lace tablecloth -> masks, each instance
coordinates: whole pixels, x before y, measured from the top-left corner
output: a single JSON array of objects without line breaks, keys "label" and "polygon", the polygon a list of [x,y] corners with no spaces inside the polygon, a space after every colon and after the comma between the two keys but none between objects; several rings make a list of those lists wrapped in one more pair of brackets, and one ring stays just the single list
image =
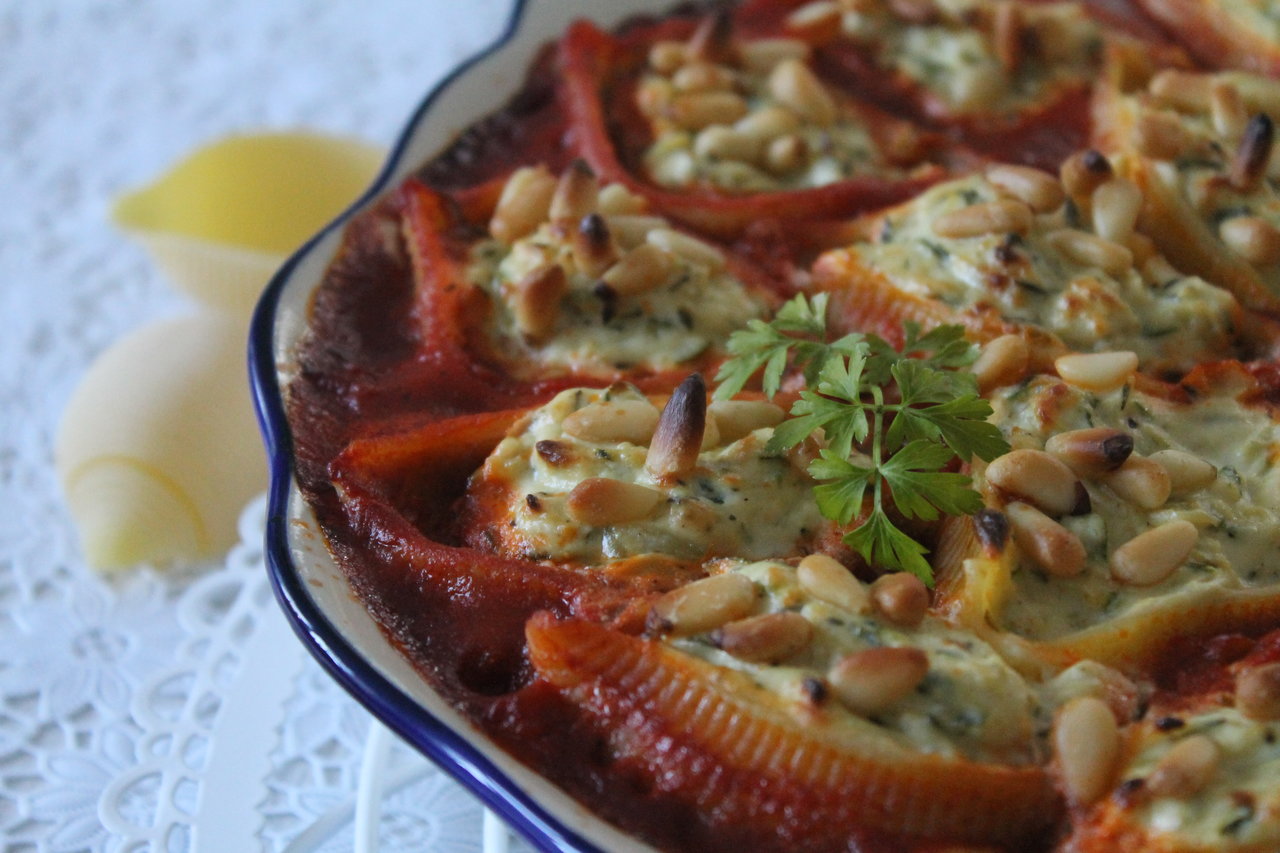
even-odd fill
[{"label": "lace tablecloth", "polygon": [[[191,149],[229,133],[300,128],[353,136],[388,145],[420,96],[453,65],[493,38],[506,20],[510,0],[366,0],[356,3],[327,0],[8,0],[0,10],[0,295],[0,554],[0,849],[7,851],[353,850],[353,806],[371,719],[308,659],[270,598],[261,557],[262,502],[245,509],[241,543],[224,560],[179,577],[149,571],[104,581],[84,566],[52,472],[52,444],[59,413],[92,358],[127,331],[186,308],[138,250],[107,224],[110,199],[151,179]],[[386,794],[376,832],[381,850],[479,851],[482,809],[461,788],[394,743],[385,755]]]}]

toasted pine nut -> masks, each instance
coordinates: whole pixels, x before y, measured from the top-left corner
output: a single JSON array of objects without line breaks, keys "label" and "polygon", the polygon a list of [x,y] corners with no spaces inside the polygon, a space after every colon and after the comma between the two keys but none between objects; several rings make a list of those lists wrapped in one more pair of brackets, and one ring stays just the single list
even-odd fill
[{"label": "toasted pine nut", "polygon": [[1014,71],[1020,63],[1022,52],[1022,16],[1017,4],[1011,0],[1001,0],[994,5],[992,24],[992,41],[995,53],[1005,71]]},{"label": "toasted pine nut", "polygon": [[1133,253],[1125,246],[1080,230],[1067,228],[1052,231],[1045,236],[1050,246],[1077,264],[1088,267],[1095,267],[1114,277],[1118,277],[1133,268]]},{"label": "toasted pine nut", "polygon": [[1243,192],[1251,191],[1266,173],[1272,152],[1275,133],[1273,121],[1264,113],[1257,113],[1248,123],[1230,168],[1228,178],[1232,187]]},{"label": "toasted pine nut", "polygon": [[678,94],[671,101],[667,107],[667,116],[681,127],[691,130],[699,130],[717,124],[731,124],[748,113],[748,103],[738,94],[730,92],[709,91]]},{"label": "toasted pine nut", "polygon": [[1249,118],[1245,103],[1237,87],[1229,82],[1219,80],[1213,82],[1210,92],[1210,111],[1215,131],[1224,139],[1235,140],[1243,135]]},{"label": "toasted pine nut", "polygon": [[1169,161],[1174,160],[1193,149],[1196,142],[1177,117],[1166,113],[1142,111],[1137,118],[1133,130],[1133,142],[1138,151],[1145,156],[1155,159]]},{"label": "toasted pine nut", "polygon": [[801,136],[794,134],[789,134],[779,137],[768,143],[765,153],[765,165],[772,172],[776,174],[784,174],[802,167],[808,162],[808,145]]},{"label": "toasted pine nut", "polygon": [[938,236],[956,239],[988,235],[998,233],[1010,233],[1025,234],[1031,227],[1033,220],[1032,212],[1025,202],[1009,199],[974,204],[951,211],[940,216],[933,222],[932,229]]},{"label": "toasted pine nut", "polygon": [[634,522],[648,517],[665,498],[661,492],[645,486],[607,478],[598,477],[583,480],[572,489],[566,499],[566,507],[571,518],[580,523],[598,527]]},{"label": "toasted pine nut", "polygon": [[1111,557],[1111,571],[1114,578],[1120,582],[1133,586],[1151,586],[1164,580],[1183,564],[1194,548],[1199,536],[1199,530],[1190,522],[1183,519],[1167,522],[1138,535],[1115,550]]},{"label": "toasted pine nut", "polygon": [[598,196],[598,181],[592,170],[584,161],[579,159],[574,161],[561,175],[550,204],[549,214],[551,221],[558,223],[569,223],[570,227],[575,226],[586,216],[596,211]]},{"label": "toasted pine nut", "polygon": [[1111,786],[1121,753],[1121,740],[1115,717],[1105,701],[1091,696],[1074,698],[1065,704],[1056,715],[1052,734],[1059,771],[1068,797],[1074,805],[1088,805],[1099,799]]},{"label": "toasted pine nut", "polygon": [[1134,447],[1133,437],[1129,433],[1116,429],[1100,427],[1074,430],[1053,435],[1045,442],[1045,450],[1061,460],[1078,475],[1086,477],[1096,477],[1119,468],[1131,455]]},{"label": "toasted pine nut", "polygon": [[684,65],[672,75],[671,80],[677,91],[684,92],[727,91],[733,88],[735,81],[733,73],[728,69],[713,63],[702,61],[695,61]]},{"label": "toasted pine nut", "polygon": [[669,227],[669,223],[664,218],[656,216],[631,214],[608,215],[606,221],[618,244],[625,249],[634,248],[645,243],[648,233],[654,229]]},{"label": "toasted pine nut", "polygon": [[1212,80],[1210,75],[1167,69],[1158,73],[1151,79],[1148,89],[1157,100],[1182,112],[1195,113],[1203,113],[1209,109]]},{"label": "toasted pine nut", "polygon": [[721,437],[719,429],[713,417],[706,416],[702,442],[699,449],[704,450],[719,446],[721,442]]},{"label": "toasted pine nut", "polygon": [[739,659],[752,662],[777,663],[792,656],[806,647],[813,637],[813,625],[802,615],[796,612],[785,611],[754,616],[728,623],[714,630],[710,638],[713,645]]},{"label": "toasted pine nut", "polygon": [[759,158],[761,146],[759,139],[729,127],[721,125],[713,125],[700,131],[694,139],[694,151],[697,156],[704,159],[731,160],[753,163]]},{"label": "toasted pine nut", "polygon": [[815,0],[794,10],[786,17],[785,24],[787,31],[800,38],[816,42],[827,41],[839,31],[842,14],[841,5],[833,0]]},{"label": "toasted pine nut", "polygon": [[683,43],[672,41],[659,41],[650,48],[648,55],[648,59],[650,66],[660,73],[669,76],[686,63],[688,59],[686,47]]},{"label": "toasted pine nut", "polygon": [[553,333],[559,314],[559,303],[569,287],[564,268],[557,264],[548,264],[532,271],[516,282],[512,299],[512,309],[517,328],[524,337],[533,342],[541,342]]},{"label": "toasted pine nut", "polygon": [[1051,175],[1035,168],[1004,164],[988,167],[986,174],[988,181],[1015,198],[1024,202],[1036,213],[1045,213],[1055,210],[1065,201],[1066,195],[1060,182]]},{"label": "toasted pine nut", "polygon": [[1217,771],[1222,758],[1221,749],[1213,739],[1203,734],[1196,734],[1179,741],[1159,761],[1146,780],[1145,789],[1153,797],[1189,798],[1205,787]]},{"label": "toasted pine nut", "polygon": [[1034,562],[1053,577],[1074,577],[1083,571],[1087,556],[1085,549],[1078,536],[1031,505],[1020,501],[1013,501],[1004,508],[1015,544]]},{"label": "toasted pine nut", "polygon": [[556,190],[557,180],[544,165],[535,167],[523,167],[514,171],[505,184],[489,224],[490,233],[499,241],[510,244],[534,231],[543,222],[547,220],[552,197]]},{"label": "toasted pine nut", "polygon": [[1251,719],[1263,721],[1280,721],[1280,663],[1269,663],[1244,668],[1237,674],[1235,682],[1235,704],[1242,714]]},{"label": "toasted pine nut", "polygon": [[809,554],[801,560],[797,568],[797,577],[801,587],[811,595],[828,603],[855,613],[867,612],[870,607],[870,596],[865,586],[843,565],[827,554]]},{"label": "toasted pine nut", "polygon": [[1072,198],[1078,201],[1090,199],[1097,186],[1111,178],[1114,174],[1111,164],[1104,155],[1093,149],[1075,153],[1065,160],[1060,168],[1060,180],[1067,194]]},{"label": "toasted pine nut", "polygon": [[707,405],[705,384],[700,374],[694,373],[684,380],[675,390],[662,412],[646,458],[646,469],[657,479],[673,479],[686,475],[695,467],[704,437]]},{"label": "toasted pine nut", "polygon": [[[1102,184],[1094,190],[1092,201],[1093,228],[1099,237],[1117,244],[1125,244],[1132,235],[1143,203],[1143,196],[1136,184],[1126,178],[1116,177]],[[1133,256],[1130,250],[1130,266]]]},{"label": "toasted pine nut", "polygon": [[1280,230],[1265,220],[1255,216],[1240,216],[1225,219],[1219,227],[1219,235],[1224,243],[1250,263],[1262,267],[1270,266],[1280,263]]},{"label": "toasted pine nut", "polygon": [[987,482],[1007,495],[1031,504],[1049,516],[1061,516],[1075,513],[1081,500],[1081,482],[1073,471],[1055,456],[1043,451],[1030,449],[1017,449],[997,458],[988,465],[985,474]]},{"label": "toasted pine nut", "polygon": [[1028,369],[1030,357],[1030,349],[1026,341],[1020,334],[1006,334],[998,337],[982,345],[979,357],[972,365],[971,370],[977,380],[980,391],[984,394],[996,388],[1013,383],[1023,376]]},{"label": "toasted pine nut", "polygon": [[753,111],[736,122],[734,130],[764,142],[800,129],[800,121],[794,112],[779,106],[769,106]]},{"label": "toasted pine nut", "polygon": [[592,442],[628,442],[638,445],[648,444],[656,428],[659,415],[657,408],[647,400],[611,400],[591,403],[567,415],[562,422],[563,432],[582,440]]},{"label": "toasted pine nut", "polygon": [[1149,459],[1161,465],[1169,476],[1172,495],[1181,495],[1191,493],[1207,487],[1215,481],[1218,473],[1216,466],[1198,456],[1186,452],[1173,449],[1164,449],[1151,454]]},{"label": "toasted pine nut", "polygon": [[787,59],[807,60],[810,54],[810,47],[804,40],[789,38],[764,38],[744,42],[738,45],[739,57],[744,68],[755,73],[767,73],[780,62]]},{"label": "toasted pine nut", "polygon": [[620,215],[639,215],[644,213],[647,208],[647,201],[641,196],[633,193],[622,184],[618,183],[609,183],[600,190],[598,198],[598,211],[603,215],[609,218]]},{"label": "toasted pine nut", "polygon": [[652,633],[667,633],[677,636],[686,636],[701,633],[750,615],[755,608],[758,594],[756,584],[748,576],[732,573],[725,573],[704,578],[666,593],[654,603],[646,620],[646,627]]},{"label": "toasted pine nut", "polygon": [[1054,363],[1059,376],[1069,384],[1092,391],[1104,392],[1119,388],[1129,381],[1137,369],[1138,359],[1135,353],[1128,351],[1115,351],[1096,353],[1072,353],[1058,357]]},{"label": "toasted pine nut", "polygon": [[1119,496],[1145,510],[1159,509],[1167,501],[1172,489],[1171,479],[1165,467],[1156,461],[1134,454],[1130,455],[1120,467],[1100,478],[1108,486]]},{"label": "toasted pine nut", "polygon": [[758,429],[775,426],[785,418],[785,411],[775,404],[764,400],[715,400],[709,404],[708,411],[719,430],[722,442],[729,443],[736,441]]},{"label": "toasted pine nut", "polygon": [[579,270],[591,277],[597,277],[617,259],[617,250],[605,220],[598,212],[585,215],[571,234],[571,243],[573,250],[573,256]]},{"label": "toasted pine nut", "polygon": [[894,624],[905,627],[914,627],[923,620],[929,605],[929,593],[923,582],[915,576],[905,572],[898,572],[880,577],[870,586],[870,597],[877,611]]},{"label": "toasted pine nut", "polygon": [[1153,284],[1163,285],[1176,280],[1182,277],[1182,273],[1175,268],[1163,255],[1156,254],[1147,259],[1142,265],[1141,269],[1144,280]]},{"label": "toasted pine nut", "polygon": [[770,74],[767,82],[768,90],[775,99],[810,121],[822,127],[828,127],[834,123],[837,113],[836,103],[825,87],[803,61],[791,59],[780,62]]},{"label": "toasted pine nut", "polygon": [[835,664],[828,673],[827,680],[838,699],[852,711],[863,716],[871,716],[887,709],[913,692],[926,677],[929,667],[929,658],[920,648],[881,646],[847,655]]},{"label": "toasted pine nut", "polygon": [[725,266],[725,257],[719,249],[704,241],[669,228],[662,228],[649,231],[646,237],[647,242],[693,263],[708,267],[713,272],[718,271]]},{"label": "toasted pine nut", "polygon": [[653,290],[663,285],[670,279],[676,268],[674,259],[670,253],[650,243],[645,243],[628,252],[619,260],[605,271],[601,280],[621,295],[634,294]]},{"label": "toasted pine nut", "polygon": [[674,85],[668,79],[660,77],[643,78],[638,87],[636,93],[636,103],[642,113],[648,117],[655,118],[666,116],[676,92]]}]

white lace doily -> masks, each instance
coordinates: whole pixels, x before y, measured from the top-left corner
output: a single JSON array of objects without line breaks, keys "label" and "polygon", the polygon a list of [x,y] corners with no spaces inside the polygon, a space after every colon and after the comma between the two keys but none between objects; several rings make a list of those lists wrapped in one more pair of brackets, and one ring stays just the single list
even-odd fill
[{"label": "white lace doily", "polygon": [[[186,309],[138,250],[108,224],[111,198],[152,178],[193,148],[230,133],[307,127],[388,145],[427,87],[502,31],[511,0],[367,0],[363,2],[226,0],[7,0],[0,13],[0,286],[0,602],[0,851],[356,850],[356,793],[370,732],[370,718],[308,658],[271,599],[260,554],[262,504],[249,507],[242,521],[242,541],[221,564],[197,567],[184,577],[147,571],[116,580],[101,579],[84,566],[52,472],[52,445],[59,414],[90,361],[114,340],[154,318]],[[385,850],[481,850],[482,809],[465,791],[399,744],[371,738],[384,762],[377,777],[385,788],[376,823],[358,828]]]}]

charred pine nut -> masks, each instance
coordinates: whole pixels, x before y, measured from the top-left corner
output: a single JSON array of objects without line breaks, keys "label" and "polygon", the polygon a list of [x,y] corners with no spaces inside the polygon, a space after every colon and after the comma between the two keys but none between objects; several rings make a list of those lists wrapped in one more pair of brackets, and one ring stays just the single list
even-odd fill
[{"label": "charred pine nut", "polygon": [[1031,227],[1033,220],[1031,208],[1021,201],[1004,199],[995,201],[975,204],[954,210],[940,216],[934,221],[932,229],[938,236],[955,239],[988,235],[996,233],[1010,233],[1025,234]]},{"label": "charred pine nut", "polygon": [[828,603],[855,613],[866,612],[870,607],[870,596],[867,589],[843,564],[826,554],[810,554],[801,560],[797,568],[797,577],[802,588],[811,595]]},{"label": "charred pine nut", "polygon": [[1114,277],[1118,277],[1133,268],[1133,253],[1125,246],[1080,230],[1067,228],[1055,230],[1046,235],[1046,240],[1053,248],[1072,261],[1085,267],[1095,267]]},{"label": "charred pine nut", "polygon": [[661,492],[645,486],[607,478],[589,478],[578,483],[569,493],[566,503],[569,516],[576,522],[593,526],[605,526],[630,523],[648,517],[665,498]]},{"label": "charred pine nut", "polygon": [[1025,339],[1021,335],[1010,334],[1000,336],[982,345],[981,352],[971,369],[978,383],[979,389],[984,393],[1014,382],[1021,378],[1027,371],[1030,357],[1030,349]]},{"label": "charred pine nut", "polygon": [[584,216],[570,237],[574,259],[580,271],[591,277],[597,277],[617,259],[617,250],[605,219],[598,213],[593,212]]},{"label": "charred pine nut", "polygon": [[1189,453],[1173,449],[1165,449],[1152,454],[1147,458],[1164,468],[1169,477],[1172,495],[1183,495],[1208,487],[1217,479],[1217,467],[1202,458]]},{"label": "charred pine nut", "polygon": [[1135,122],[1133,130],[1133,142],[1138,151],[1145,156],[1159,160],[1175,160],[1194,147],[1195,141],[1177,117],[1163,113],[1142,112]]},{"label": "charred pine nut", "polygon": [[1182,112],[1203,113],[1209,108],[1212,80],[1209,75],[1167,69],[1155,75],[1151,80],[1148,87],[1149,91],[1157,100]]},{"label": "charred pine nut", "polygon": [[792,59],[780,62],[770,74],[767,83],[770,94],[781,103],[817,125],[827,127],[834,123],[837,111],[836,103],[819,80],[803,61]]},{"label": "charred pine nut", "polygon": [[1066,197],[1061,183],[1051,175],[1035,168],[1003,164],[990,167],[986,173],[988,181],[1010,195],[1028,205],[1037,213],[1046,213],[1055,210],[1064,202]]},{"label": "charred pine nut", "polygon": [[784,410],[773,403],[761,400],[715,400],[709,404],[708,413],[717,426],[722,440],[726,443],[736,441],[758,429],[775,426],[785,418]]},{"label": "charred pine nut", "polygon": [[583,160],[576,160],[562,173],[552,198],[549,213],[551,221],[558,223],[571,223],[574,227],[587,215],[595,212],[598,199],[598,180],[588,165]]},{"label": "charred pine nut", "polygon": [[659,41],[650,48],[648,59],[650,66],[662,74],[671,74],[684,65],[688,58],[685,45],[679,42],[669,41]]},{"label": "charred pine nut", "polygon": [[760,139],[723,125],[714,125],[704,129],[697,134],[694,141],[694,152],[699,157],[707,159],[732,160],[747,162],[755,162],[759,157],[761,146]]},{"label": "charred pine nut", "polygon": [[924,679],[929,669],[929,659],[922,650],[912,647],[892,647],[885,646],[868,649],[845,656],[829,670],[827,680],[838,699],[853,712],[865,716],[870,716],[883,711],[912,693]]},{"label": "charred pine nut", "polygon": [[748,41],[739,45],[738,49],[741,62],[746,69],[758,73],[768,73],[780,62],[789,59],[805,61],[809,56],[810,52],[809,44],[799,39],[785,38],[767,38]]},{"label": "charred pine nut", "polygon": [[1227,81],[1215,81],[1211,86],[1209,103],[1211,116],[1215,131],[1223,138],[1229,140],[1237,139],[1243,135],[1249,118],[1245,103],[1238,89]]},{"label": "charred pine nut", "polygon": [[905,627],[914,627],[923,620],[929,605],[929,595],[928,590],[920,579],[906,572],[899,572],[880,577],[870,586],[870,597],[877,611],[894,624]]},{"label": "charred pine nut", "polygon": [[1164,580],[1183,564],[1194,548],[1200,532],[1192,523],[1182,520],[1167,522],[1138,535],[1115,550],[1111,558],[1111,573],[1118,581],[1133,586],[1151,586]]},{"label": "charred pine nut", "polygon": [[593,442],[628,442],[639,445],[648,443],[657,425],[659,413],[656,407],[646,400],[617,400],[592,403],[569,414],[562,422],[564,432],[581,440]]},{"label": "charred pine nut", "polygon": [[1096,150],[1090,149],[1072,155],[1060,166],[1060,180],[1067,194],[1078,201],[1090,199],[1096,187],[1113,177],[1113,169],[1106,157]]},{"label": "charred pine nut", "polygon": [[1153,797],[1188,798],[1204,788],[1217,771],[1222,758],[1221,749],[1215,741],[1205,734],[1196,734],[1179,741],[1159,761],[1146,780],[1145,789]]},{"label": "charred pine nut", "polygon": [[1134,447],[1133,436],[1123,431],[1110,428],[1099,427],[1076,430],[1055,434],[1046,441],[1045,450],[1061,460],[1078,475],[1086,477],[1096,477],[1119,468],[1131,455]]},{"label": "charred pine nut", "polygon": [[1240,255],[1248,262],[1257,266],[1270,266],[1280,263],[1280,230],[1265,220],[1254,216],[1240,216],[1224,220],[1219,227],[1219,235],[1225,245]]},{"label": "charred pine nut", "polygon": [[1241,191],[1251,191],[1266,173],[1272,152],[1275,133],[1273,121],[1264,113],[1258,113],[1251,118],[1247,125],[1229,171],[1229,181],[1234,188]]},{"label": "charred pine nut", "polygon": [[1004,508],[1014,542],[1035,563],[1053,577],[1073,577],[1083,571],[1087,555],[1084,546],[1078,536],[1030,504],[1014,500]]},{"label": "charred pine nut", "polygon": [[666,593],[653,604],[646,622],[647,629],[652,633],[686,636],[705,632],[730,622],[748,617],[756,607],[757,587],[750,578],[740,574],[726,573],[704,578]]},{"label": "charred pine nut", "polygon": [[1006,495],[1031,504],[1050,516],[1061,516],[1074,513],[1080,501],[1080,480],[1069,467],[1053,455],[1044,451],[1029,449],[1018,449],[999,457],[991,462],[985,472],[986,481]]},{"label": "charred pine nut", "polygon": [[772,172],[776,174],[784,174],[802,167],[808,160],[808,146],[803,138],[795,134],[789,134],[779,137],[768,143],[765,153],[765,165]]},{"label": "charred pine nut", "polygon": [[1088,390],[1103,392],[1119,388],[1131,379],[1138,366],[1138,359],[1135,353],[1127,351],[1096,353],[1074,353],[1058,357],[1054,363],[1059,376],[1069,384]]},{"label": "charred pine nut", "polygon": [[543,222],[547,220],[552,197],[556,190],[557,180],[544,166],[518,168],[507,180],[490,221],[489,229],[493,237],[501,242],[510,244],[534,231]]},{"label": "charred pine nut", "polygon": [[1087,805],[1093,803],[1109,790],[1116,772],[1121,750],[1121,740],[1115,717],[1105,702],[1095,697],[1079,697],[1068,702],[1059,710],[1054,723],[1052,736],[1060,775],[1068,797],[1074,805]]},{"label": "charred pine nut", "polygon": [[1117,495],[1144,510],[1154,510],[1164,505],[1172,491],[1171,479],[1165,467],[1153,460],[1132,453],[1127,460],[1118,468],[1102,477],[1101,481],[1111,488]]},{"label": "charred pine nut", "polygon": [[1242,714],[1251,719],[1262,721],[1280,721],[1280,663],[1269,663],[1244,668],[1237,674],[1235,682],[1235,704]]},{"label": "charred pine nut", "polygon": [[646,237],[647,242],[691,262],[707,267],[714,272],[723,268],[725,264],[725,256],[719,249],[704,241],[669,228],[662,228],[649,231]]},{"label": "charred pine nut", "polygon": [[800,129],[800,122],[795,113],[782,107],[770,106],[752,112],[737,121],[734,125],[734,129],[743,134],[764,142]]},{"label": "charred pine nut", "polygon": [[[1103,183],[1094,190],[1092,201],[1092,209],[1094,230],[1099,237],[1116,244],[1125,244],[1133,234],[1143,202],[1142,194],[1137,185],[1127,179],[1117,177]],[[1132,251],[1129,264],[1122,266],[1121,271],[1132,265]]]},{"label": "charred pine nut", "polygon": [[686,475],[695,467],[705,432],[707,403],[705,385],[700,374],[694,373],[684,380],[676,389],[662,411],[646,459],[646,469],[657,479],[673,479]]},{"label": "charred pine nut", "polygon": [[748,113],[748,103],[738,94],[730,92],[708,91],[702,92],[676,94],[667,106],[667,116],[680,127],[690,130],[699,130],[716,124],[731,124]]},{"label": "charred pine nut", "polygon": [[808,645],[813,635],[813,625],[800,613],[784,612],[770,613],[730,622],[713,631],[710,638],[713,645],[739,659],[752,662],[777,663],[786,659],[800,651]]},{"label": "charred pine nut", "polygon": [[513,314],[517,328],[524,337],[533,342],[542,342],[553,332],[559,316],[559,305],[568,287],[568,282],[564,269],[557,264],[550,264],[531,271],[516,283],[512,301]]},{"label": "charred pine nut", "polygon": [[621,295],[628,295],[653,290],[665,284],[676,270],[675,260],[670,253],[650,243],[645,243],[627,252],[614,264],[605,271],[601,280]]}]

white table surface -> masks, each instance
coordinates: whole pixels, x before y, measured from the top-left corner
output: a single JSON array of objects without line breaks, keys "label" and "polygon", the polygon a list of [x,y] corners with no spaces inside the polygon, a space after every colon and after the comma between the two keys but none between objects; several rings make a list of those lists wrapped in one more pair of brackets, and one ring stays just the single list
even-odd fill
[{"label": "white table surface", "polygon": [[[262,503],[246,508],[241,545],[186,578],[149,571],[106,581],[85,567],[53,473],[52,446],[57,420],[76,383],[96,355],[133,328],[192,308],[107,220],[111,199],[148,181],[195,147],[231,133],[304,128],[390,144],[417,101],[447,70],[501,32],[510,0],[9,0],[0,6],[0,323],[0,557],[0,851],[160,850],[352,850],[351,808],[370,721],[306,656],[285,625],[267,589],[260,551]],[[378,834],[381,850],[479,851],[481,807],[439,772],[427,772],[386,797]],[[417,757],[396,746],[389,762],[398,775],[412,774]]]}]

